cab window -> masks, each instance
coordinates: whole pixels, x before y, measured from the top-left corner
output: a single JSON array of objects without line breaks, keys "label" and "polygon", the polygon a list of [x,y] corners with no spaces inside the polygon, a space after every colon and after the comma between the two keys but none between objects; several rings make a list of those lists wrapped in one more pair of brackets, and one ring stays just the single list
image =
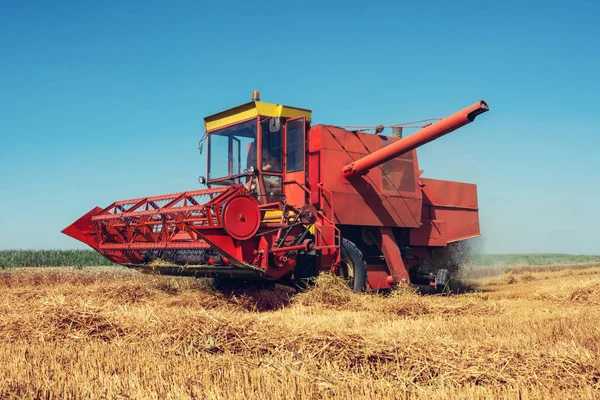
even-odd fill
[{"label": "cab window", "polygon": [[300,171],[304,169],[304,158],[305,150],[304,146],[305,142],[305,122],[303,118],[293,120],[289,120],[286,125],[286,172],[288,173]]},{"label": "cab window", "polygon": [[[220,179],[242,174],[251,167],[256,165],[256,120],[250,120],[209,133],[209,153],[208,180]],[[240,183],[238,178],[237,180],[223,180],[221,184],[225,185],[233,183]]]},{"label": "cab window", "polygon": [[262,170],[264,171],[282,173],[282,157],[283,153],[282,144],[282,137],[281,120],[278,118],[266,118],[261,120],[262,148]]}]

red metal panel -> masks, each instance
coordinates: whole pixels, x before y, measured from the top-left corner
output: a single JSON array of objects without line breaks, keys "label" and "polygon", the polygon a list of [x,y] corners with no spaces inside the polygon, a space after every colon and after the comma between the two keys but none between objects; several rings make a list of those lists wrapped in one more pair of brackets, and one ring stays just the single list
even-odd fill
[{"label": "red metal panel", "polygon": [[387,289],[391,288],[388,282],[389,272],[387,268],[384,264],[368,264],[367,267],[367,282],[369,289],[376,290]]},{"label": "red metal panel", "polygon": [[452,242],[476,237],[480,235],[480,229],[478,211],[474,210],[443,208],[436,209],[435,210],[436,219],[442,219],[446,221],[447,227],[447,232],[446,236],[448,242]]},{"label": "red metal panel", "polygon": [[[350,181],[344,179],[341,173],[341,168],[351,162],[379,149],[384,141],[377,135],[353,132],[334,127],[319,125],[311,128],[311,138],[317,136],[321,138],[320,163],[323,186],[332,192],[336,206],[335,213],[335,222],[340,224],[374,226],[405,227],[420,227],[422,205],[420,188],[416,185],[416,174],[418,170],[416,163],[416,157],[412,157],[412,164],[410,164],[410,173],[414,175],[412,191],[389,190],[392,188],[387,180],[384,188],[383,180],[389,178],[382,176],[382,167],[372,169],[363,178]],[[327,203],[320,206],[329,212]],[[406,157],[401,163],[406,164]]]},{"label": "red metal panel", "polygon": [[400,250],[398,246],[391,228],[380,228],[382,238],[381,245],[381,249],[384,255],[386,263],[390,271],[390,273],[395,283],[405,282],[409,284],[410,280],[409,273],[403,261]]},{"label": "red metal panel", "polygon": [[[446,238],[447,242],[451,242],[475,237],[480,235],[480,231],[478,211],[477,189],[475,184],[429,179],[420,179],[423,185],[423,201],[426,207],[430,209],[430,215],[431,219],[440,221],[441,220],[446,221]],[[411,233],[411,244],[414,236]]]},{"label": "red metal panel", "polygon": [[428,205],[443,206],[455,208],[464,208],[478,210],[477,188],[475,184],[424,178],[420,179],[423,186],[423,202]]},{"label": "red metal panel", "polygon": [[410,244],[414,246],[447,246],[447,222],[443,220],[424,220],[421,227],[410,231]]},{"label": "red metal panel", "polygon": [[[346,193],[334,192],[333,195],[336,206],[335,213],[335,222],[341,224],[348,225],[404,227],[416,228],[420,226],[421,216],[421,199],[417,198],[394,197],[382,195],[375,193],[370,194]],[[328,209],[327,204],[323,208]]]},{"label": "red metal panel", "polygon": [[343,147],[346,152],[364,155],[368,154],[373,149],[378,147],[379,135],[356,131],[350,131],[339,128],[331,128],[335,134],[335,138],[339,140],[343,145]]},{"label": "red metal panel", "polygon": [[311,190],[310,199],[310,204],[317,206],[319,205],[319,195],[318,186],[321,181],[320,171],[321,161],[320,163],[321,156],[322,140],[321,142],[322,134],[321,136],[322,130],[311,127],[307,133],[308,143],[308,168],[307,172],[308,182],[308,186]]},{"label": "red metal panel", "polygon": [[66,228],[62,230],[62,233],[74,238],[88,245],[98,251],[98,243],[96,240],[96,232],[91,222],[92,221],[92,217],[103,210],[99,207],[95,207]]}]

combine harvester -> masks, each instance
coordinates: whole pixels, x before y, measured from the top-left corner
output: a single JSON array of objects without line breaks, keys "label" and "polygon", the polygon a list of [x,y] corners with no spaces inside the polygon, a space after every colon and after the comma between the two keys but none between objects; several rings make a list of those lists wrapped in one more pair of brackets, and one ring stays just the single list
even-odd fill
[{"label": "combine harvester", "polygon": [[489,109],[485,101],[479,101],[404,138],[379,135],[383,127],[377,126],[376,135],[329,125],[311,125],[311,110],[261,102],[256,90],[250,102],[204,119],[208,144],[207,165],[208,176],[198,181],[208,189],[119,201],[105,208],[96,207],[65,229],[64,233],[88,245],[113,262],[145,272],[173,275],[298,283],[323,271],[332,271],[346,279],[353,290],[386,289],[402,282],[444,288],[449,278],[448,270],[428,271],[423,268],[424,261],[430,258],[434,249],[480,235],[476,186],[471,184],[422,178],[415,149],[469,123]]}]

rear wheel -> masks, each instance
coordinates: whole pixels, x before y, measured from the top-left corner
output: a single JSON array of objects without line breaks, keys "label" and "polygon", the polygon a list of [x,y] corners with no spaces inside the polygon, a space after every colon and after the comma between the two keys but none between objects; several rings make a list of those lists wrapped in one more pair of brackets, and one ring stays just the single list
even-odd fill
[{"label": "rear wheel", "polygon": [[355,291],[361,292],[366,290],[367,274],[366,267],[366,263],[363,258],[363,254],[354,243],[346,239],[342,239],[341,251],[340,276],[347,281],[349,287]]},{"label": "rear wheel", "polygon": [[449,291],[449,285],[451,277],[450,272],[448,269],[440,269],[437,271],[436,278],[436,291],[440,292],[444,292]]}]

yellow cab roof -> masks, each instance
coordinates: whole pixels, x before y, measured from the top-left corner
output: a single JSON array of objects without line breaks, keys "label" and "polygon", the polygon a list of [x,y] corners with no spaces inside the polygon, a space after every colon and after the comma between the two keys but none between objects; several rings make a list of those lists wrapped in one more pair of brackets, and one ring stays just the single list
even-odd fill
[{"label": "yellow cab roof", "polygon": [[295,118],[304,116],[307,122],[311,120],[312,111],[305,109],[256,101],[250,102],[204,118],[204,123],[206,131],[210,131],[258,116],[273,117]]}]

